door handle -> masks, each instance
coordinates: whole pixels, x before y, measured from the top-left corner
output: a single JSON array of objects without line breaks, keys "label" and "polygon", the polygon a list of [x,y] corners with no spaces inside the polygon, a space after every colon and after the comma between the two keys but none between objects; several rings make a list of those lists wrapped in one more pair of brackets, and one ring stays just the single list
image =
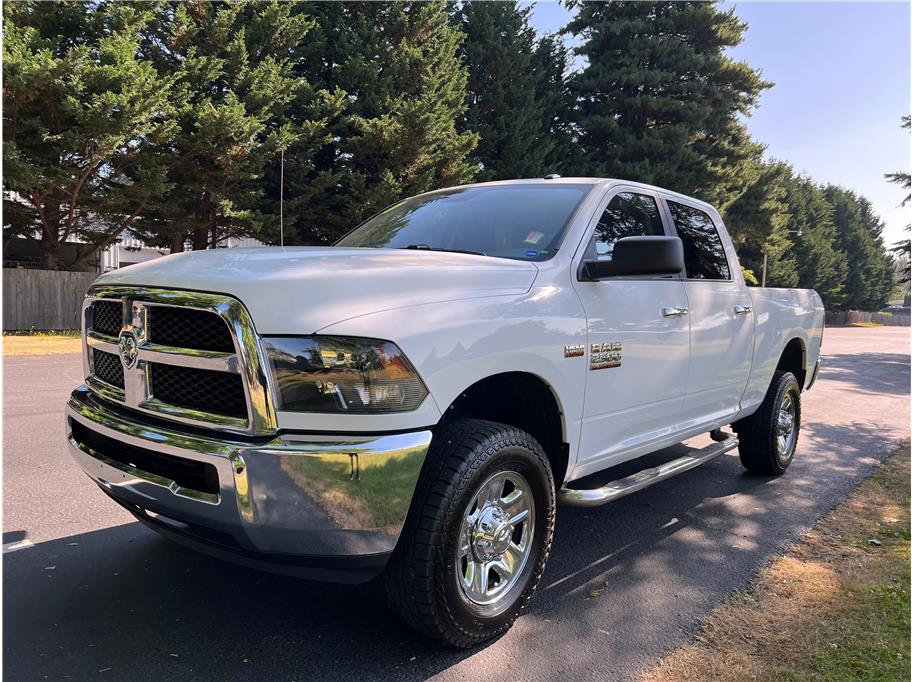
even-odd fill
[{"label": "door handle", "polygon": [[684,307],[662,307],[662,315],[665,317],[682,317],[688,314],[688,309]]},{"label": "door handle", "polygon": [[735,315],[746,315],[752,313],[752,307],[743,305],[734,305],[734,311]]}]

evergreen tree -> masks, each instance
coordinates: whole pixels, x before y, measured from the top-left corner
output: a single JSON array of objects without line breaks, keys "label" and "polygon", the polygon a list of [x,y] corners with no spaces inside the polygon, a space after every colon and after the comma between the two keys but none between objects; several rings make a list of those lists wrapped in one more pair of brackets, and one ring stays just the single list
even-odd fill
[{"label": "evergreen tree", "polygon": [[[328,94],[314,91],[306,80],[293,73],[297,51],[315,22],[292,3],[268,2],[213,3],[197,1],[161,4],[156,23],[145,32],[144,47],[158,70],[174,78],[174,100],[177,106],[177,130],[168,143],[177,160],[169,169],[170,190],[146,210],[134,229],[146,242],[170,245],[172,251],[182,251],[185,241],[191,237],[194,250],[214,246],[231,236],[259,235],[267,227],[266,239],[273,236],[276,219],[275,206],[264,206],[263,172],[278,158],[279,151],[296,142],[304,150],[326,135],[320,113],[321,103],[333,100]],[[312,119],[285,120],[284,115],[292,101],[312,111]]]},{"label": "evergreen tree", "polygon": [[807,178],[795,176],[789,168],[789,176],[785,184],[784,202],[789,213],[788,228],[795,233],[792,237],[798,274],[798,287],[816,289],[828,309],[841,310],[844,305],[844,291],[849,262],[846,253],[838,249],[837,230],[832,219],[832,208],[826,201],[820,188]]},{"label": "evergreen tree", "polygon": [[746,277],[761,281],[764,254],[767,258],[767,277],[766,282],[768,286],[792,287],[797,285],[798,279],[797,267],[788,232],[788,210],[784,201],[785,195],[784,185],[789,173],[788,168],[781,163],[744,165],[744,184],[741,194],[726,208],[725,221],[737,249],[740,261]]},{"label": "evergreen tree", "polygon": [[886,252],[882,238],[883,224],[873,211],[867,200],[844,188],[828,185],[823,191],[824,197],[832,208],[832,220],[837,232],[837,245],[847,258],[847,271],[845,283],[843,304],[845,309],[868,310],[880,310],[888,301],[893,288],[892,261]]},{"label": "evergreen tree", "polygon": [[458,56],[463,34],[449,23],[445,5],[439,2],[379,3],[325,4],[316,9],[321,50],[309,60],[310,77],[326,91],[345,94],[339,114],[331,121],[332,142],[319,148],[311,173],[332,183],[317,199],[318,213],[293,198],[301,180],[291,179],[288,210],[299,240],[304,243],[332,241],[366,217],[401,198],[435,188],[469,182],[476,168],[466,159],[478,140],[474,133],[456,131],[456,121],[465,111],[467,73]]},{"label": "evergreen tree", "polygon": [[572,0],[579,12],[565,30],[585,40],[575,52],[587,60],[587,65],[570,83],[577,103],[580,140],[591,174],[648,182],[717,202],[723,211],[740,192],[744,163],[757,161],[762,148],[750,141],[738,116],[749,114],[762,90],[770,86],[747,64],[730,59],[725,50],[740,43],[747,25],[736,18],[734,8],[721,12],[713,2],[632,2],[586,3]]},{"label": "evergreen tree", "polygon": [[[161,144],[174,133],[172,79],[160,76],[151,64],[141,58],[136,36],[153,18],[152,6],[102,2],[93,4],[10,2],[3,5],[3,155],[4,235],[38,241],[47,267],[76,266],[94,259],[100,250],[117,239],[168,187],[166,174],[171,158]],[[60,263],[60,246],[72,238],[84,242],[74,263]]]},{"label": "evergreen tree", "polygon": [[570,62],[570,54],[560,37],[552,34],[541,37],[536,47],[535,57],[538,76],[536,83],[537,95],[545,122],[542,127],[551,143],[545,157],[543,170],[548,173],[554,172],[566,175],[579,175],[583,166],[582,152],[575,138],[573,127],[574,105],[567,75]]},{"label": "evergreen tree", "polygon": [[542,176],[555,170],[551,164],[561,140],[555,133],[561,122],[558,118],[564,86],[563,71],[566,64],[566,55],[558,41],[548,37],[537,45],[534,30],[529,23],[532,6],[521,7],[515,2],[474,2],[463,2],[453,18],[465,35],[462,48],[462,57],[468,69],[468,108],[460,127],[478,134],[478,147],[470,158],[480,169],[477,177],[479,181]]}]

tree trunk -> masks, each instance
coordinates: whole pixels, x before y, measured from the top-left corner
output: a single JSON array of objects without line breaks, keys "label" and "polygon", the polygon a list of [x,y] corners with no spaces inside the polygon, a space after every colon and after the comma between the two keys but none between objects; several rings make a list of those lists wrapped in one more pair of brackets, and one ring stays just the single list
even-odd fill
[{"label": "tree trunk", "polygon": [[170,253],[179,253],[184,251],[185,241],[185,235],[182,234],[173,236],[171,240]]},{"label": "tree trunk", "polygon": [[197,227],[193,232],[192,243],[193,250],[203,250],[207,248],[209,240],[209,230],[208,226]]},{"label": "tree trunk", "polygon": [[204,192],[201,202],[197,210],[197,217],[200,223],[205,223],[193,230],[192,245],[193,250],[203,250],[207,248],[209,244],[211,218],[212,212],[210,197],[209,192]]},{"label": "tree trunk", "polygon": [[60,266],[59,256],[58,252],[59,248],[59,242],[53,242],[49,240],[43,239],[39,242],[42,253],[44,262],[44,268],[48,270],[58,270]]}]

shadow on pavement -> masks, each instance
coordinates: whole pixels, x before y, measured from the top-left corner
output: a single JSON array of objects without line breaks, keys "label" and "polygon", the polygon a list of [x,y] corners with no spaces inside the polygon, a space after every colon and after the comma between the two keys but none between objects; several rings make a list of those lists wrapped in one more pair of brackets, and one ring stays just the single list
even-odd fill
[{"label": "shadow on pavement", "polygon": [[[500,642],[472,652],[453,652],[403,627],[387,610],[372,585],[351,587],[306,582],[236,567],[178,547],[133,523],[39,544],[4,556],[4,662],[6,680],[104,676],[108,679],[351,679],[353,675],[387,679],[425,677],[447,670],[467,657],[494,658]],[[509,637],[515,655],[534,650],[550,639],[594,635],[589,617],[599,610],[592,594],[604,591],[620,601],[606,626],[612,631],[637,633],[661,613],[674,613],[677,595],[695,592],[717,601],[719,579],[746,581],[765,554],[822,513],[812,489],[821,483],[809,467],[838,466],[809,452],[785,478],[774,480],[744,474],[736,457],[728,456],[630,497],[622,504],[593,509],[560,508],[554,552],[535,600]],[[831,427],[815,427],[815,441],[844,440],[846,434]],[[674,576],[675,591],[660,591],[650,587],[658,575]],[[792,487],[790,511],[774,503],[785,483]],[[855,442],[877,441],[877,436],[855,428]],[[679,454],[673,447],[651,458],[653,464]],[[590,652],[593,658],[611,656],[610,645]],[[548,621],[561,621],[559,633],[548,627]]]},{"label": "shadow on pavement", "polygon": [[850,388],[854,391],[872,394],[908,395],[910,383],[910,358],[909,354],[874,352],[863,352],[855,355],[846,354],[826,356],[822,359],[821,376],[826,379],[851,384]]}]

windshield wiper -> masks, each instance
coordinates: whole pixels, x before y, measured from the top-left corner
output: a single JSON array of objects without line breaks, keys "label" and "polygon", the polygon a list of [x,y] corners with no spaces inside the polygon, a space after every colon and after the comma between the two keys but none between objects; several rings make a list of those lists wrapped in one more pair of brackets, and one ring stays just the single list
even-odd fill
[{"label": "windshield wiper", "polygon": [[412,244],[399,248],[414,250],[423,250],[466,254],[475,255],[487,256],[486,253],[479,251],[459,249],[451,249],[436,247],[432,247],[427,244]]}]

